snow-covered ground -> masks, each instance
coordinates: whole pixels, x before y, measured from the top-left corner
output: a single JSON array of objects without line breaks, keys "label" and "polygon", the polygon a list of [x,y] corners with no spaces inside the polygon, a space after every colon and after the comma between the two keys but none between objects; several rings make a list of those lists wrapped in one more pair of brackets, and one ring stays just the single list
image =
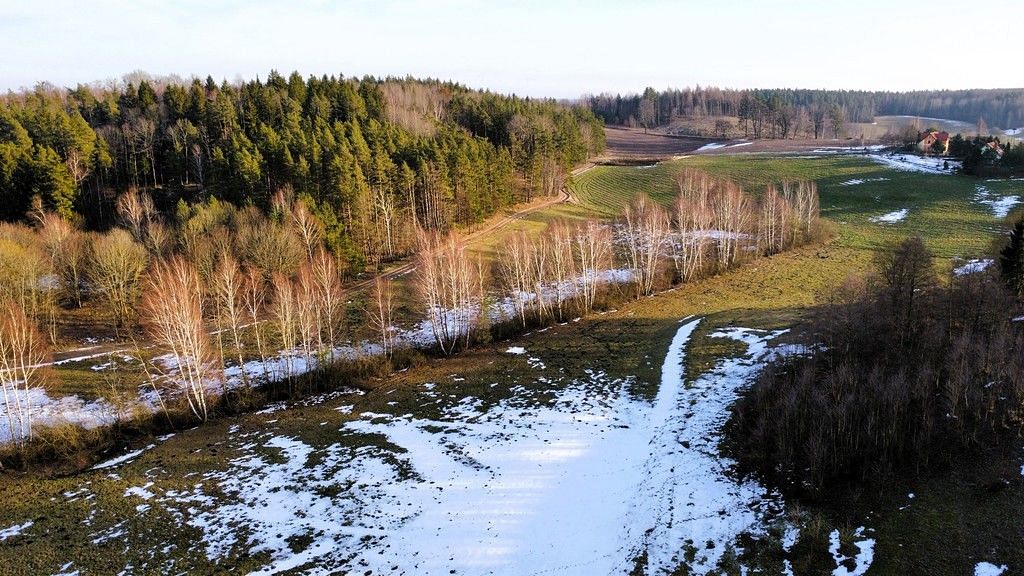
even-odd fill
[{"label": "snow-covered ground", "polygon": [[[232,551],[267,552],[272,560],[256,574],[271,574],[302,566],[300,573],[445,574],[621,574],[629,572],[638,558],[646,557],[648,575],[674,570],[690,542],[692,573],[707,574],[741,533],[763,534],[765,523],[781,514],[782,498],[753,481],[736,481],[727,473],[733,463],[719,455],[720,430],[730,404],[770,352],[769,342],[781,333],[732,328],[714,334],[745,344],[747,356],[725,359],[703,376],[687,381],[683,365],[689,340],[700,319],[682,320],[663,362],[659,389],[653,401],[635,396],[633,379],[614,379],[594,370],[558,382],[539,374],[532,385],[517,385],[506,400],[488,406],[475,397],[452,398],[439,387],[423,387],[421,403],[438,405],[442,418],[427,420],[408,414],[366,413],[339,428],[345,440],[323,448],[297,438],[262,430],[234,437],[242,452],[226,470],[204,473],[189,490],[174,492],[147,484],[129,493],[141,505],[188,511],[183,521],[202,531],[204,544],[198,549],[217,560]],[[298,540],[309,542],[299,552],[292,549]]]},{"label": "snow-covered ground", "polygon": [[975,567],[974,576],[1001,576],[1007,569],[1007,565],[997,565],[987,562],[980,562]]},{"label": "snow-covered ground", "polygon": [[872,154],[868,156],[876,162],[881,163],[895,170],[936,174],[950,174],[961,167],[961,162],[942,158],[920,156],[907,153],[899,153],[897,154]]},{"label": "snow-covered ground", "polygon": [[909,209],[902,209],[877,216],[869,217],[869,221],[877,223],[894,223],[899,222],[906,218],[909,213]]},{"label": "snow-covered ground", "polygon": [[845,181],[840,184],[846,186],[853,186],[871,182],[876,182],[887,181],[890,179],[886,177],[876,177],[872,178],[857,178]]},{"label": "snow-covered ground", "polygon": [[985,185],[977,185],[975,193],[975,201],[982,204],[989,206],[994,217],[999,218],[1005,218],[1014,207],[1021,202],[1021,197],[1017,195],[1000,195],[993,191]]},{"label": "snow-covered ground", "polygon": [[24,531],[32,526],[35,523],[32,521],[26,521],[26,522],[3,529],[0,529],[0,543],[7,539],[20,535]]},{"label": "snow-covered ground", "polygon": [[711,150],[722,148],[726,147],[728,145],[724,143],[709,143],[704,145],[697,149],[698,152],[702,151]]},{"label": "snow-covered ground", "polygon": [[[8,399],[12,404],[19,402],[24,406],[30,406],[31,424],[34,429],[69,424],[73,424],[88,429],[111,424],[117,420],[118,411],[112,404],[103,399],[86,401],[75,395],[54,397],[41,388],[32,388],[28,390],[20,389],[10,395]],[[9,442],[13,436],[10,423],[5,416],[0,416],[0,443]],[[5,400],[0,396],[0,414],[6,414]],[[19,430],[16,423],[15,430]],[[18,399],[13,398],[17,395]]]},{"label": "snow-covered ground", "polygon": [[[873,561],[875,540],[865,535],[866,531],[865,527],[859,527],[853,532],[854,544],[859,552],[853,557],[846,557],[840,552],[841,544],[840,534],[838,530],[831,531],[829,539],[830,543],[829,550],[836,562],[837,566],[833,572],[833,576],[863,576],[871,565]],[[852,568],[847,566],[852,563]]]},{"label": "snow-covered ground", "polygon": [[963,264],[954,268],[953,273],[957,276],[962,276],[977,273],[983,271],[993,264],[993,259],[972,259],[967,261]]}]

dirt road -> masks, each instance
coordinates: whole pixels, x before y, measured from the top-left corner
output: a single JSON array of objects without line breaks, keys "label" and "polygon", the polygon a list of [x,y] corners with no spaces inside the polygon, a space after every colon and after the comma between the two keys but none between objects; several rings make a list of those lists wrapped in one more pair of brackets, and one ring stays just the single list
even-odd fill
[{"label": "dirt road", "polygon": [[[557,204],[571,202],[571,196],[567,187],[563,187],[559,196],[545,198],[523,205],[513,212],[500,217],[493,217],[479,228],[470,232],[462,237],[461,244],[464,248],[470,245],[492,233],[505,227],[529,214]],[[351,290],[361,290],[370,287],[377,278],[392,279],[412,272],[415,268],[415,260],[410,260],[390,269],[383,271],[378,274],[351,284],[346,289]],[[595,164],[589,163],[573,170],[571,174],[575,177],[593,168]]]}]

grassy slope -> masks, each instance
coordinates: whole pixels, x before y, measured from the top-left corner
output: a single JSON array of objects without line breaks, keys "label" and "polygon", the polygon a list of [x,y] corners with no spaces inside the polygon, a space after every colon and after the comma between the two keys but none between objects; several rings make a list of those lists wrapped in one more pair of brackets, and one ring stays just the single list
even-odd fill
[{"label": "grassy slope", "polygon": [[[0,477],[0,529],[32,519],[37,522],[27,534],[0,543],[0,565],[21,573],[53,572],[71,559],[85,573],[118,572],[130,558],[124,554],[129,545],[133,556],[150,556],[149,570],[172,558],[177,569],[204,572],[258,567],[261,559],[236,555],[214,568],[195,545],[199,532],[186,526],[187,509],[176,516],[155,505],[140,514],[134,506],[144,503],[124,494],[127,488],[153,482],[156,494],[183,489],[200,481],[188,473],[226,468],[245,432],[285,434],[318,446],[352,439],[337,433],[338,424],[350,417],[332,409],[340,404],[356,404],[354,412],[365,410],[432,416],[432,407],[419,405],[416,394],[424,382],[435,382],[455,399],[471,393],[490,403],[501,398],[516,384],[527,386],[541,373],[554,379],[576,377],[585,369],[604,370],[611,376],[636,376],[638,395],[653,393],[665,348],[682,317],[698,313],[708,318],[692,341],[687,365],[692,374],[735,350],[705,336],[717,326],[733,324],[756,327],[788,326],[829,287],[868,266],[875,246],[908,231],[920,231],[940,256],[978,256],[991,240],[971,231],[996,225],[971,199],[974,182],[950,177],[902,174],[859,159],[774,159],[719,156],[687,159],[649,168],[599,168],[581,177],[575,194],[583,206],[561,206],[523,219],[516,227],[535,231],[555,217],[580,217],[590,206],[609,213],[640,189],[662,200],[670,199],[675,171],[689,165],[732,176],[754,190],[779,179],[812,178],[820,182],[824,212],[838,222],[839,237],[828,246],[805,248],[750,264],[738,270],[625,306],[615,311],[520,338],[518,342],[548,365],[544,372],[527,371],[523,357],[503,354],[507,343],[479,349],[450,360],[435,360],[402,374],[369,383],[370,391],[358,400],[347,397],[266,415],[250,414],[181,433],[110,474],[100,471],[59,478],[10,474]],[[967,465],[963,470],[893,492],[916,491],[914,506],[897,513],[897,497],[876,518],[878,544],[873,574],[969,573],[974,562],[984,559],[1024,566],[1024,551],[1019,525],[1024,499],[1019,473],[1012,477],[1009,487],[994,494],[982,488],[1006,469]],[[97,532],[126,520],[130,535],[95,546],[85,545]],[[868,216],[908,207],[912,215],[903,223],[888,226],[869,223]],[[93,499],[66,503],[63,494],[87,483]],[[840,183],[855,177],[889,177],[888,181],[842,187]],[[491,250],[502,241],[499,235],[481,246]],[[992,537],[993,533],[1004,534],[1002,543]],[[83,524],[96,509],[90,525]]]}]

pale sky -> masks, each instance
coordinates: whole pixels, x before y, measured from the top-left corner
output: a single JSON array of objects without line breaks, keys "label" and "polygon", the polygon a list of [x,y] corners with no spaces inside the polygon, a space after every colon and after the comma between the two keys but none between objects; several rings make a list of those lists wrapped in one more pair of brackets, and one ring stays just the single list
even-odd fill
[{"label": "pale sky", "polygon": [[568,1],[390,0],[368,1],[295,0],[274,2],[265,0],[0,0],[0,90],[15,89],[45,80],[61,86],[117,78],[131,71],[227,79],[265,77],[271,68],[287,73],[434,77],[507,93],[573,98],[585,93],[641,91],[646,85],[657,88],[711,85],[726,87],[789,87],[903,90],[918,89],[1024,87],[1019,46],[1024,18],[1024,0],[906,2],[902,0],[800,1]]}]

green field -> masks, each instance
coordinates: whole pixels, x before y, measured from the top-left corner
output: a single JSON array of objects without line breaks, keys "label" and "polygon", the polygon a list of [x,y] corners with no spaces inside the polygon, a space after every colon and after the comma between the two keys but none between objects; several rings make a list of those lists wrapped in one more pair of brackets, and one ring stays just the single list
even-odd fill
[{"label": "green field", "polygon": [[[818,184],[821,200],[822,216],[835,222],[840,229],[839,244],[853,248],[875,250],[897,239],[913,235],[923,237],[938,258],[974,257],[989,251],[992,235],[984,233],[1001,230],[989,207],[974,200],[979,184],[997,195],[1023,194],[1024,182],[988,182],[966,177],[898,171],[864,158],[848,157],[786,158],[748,155],[706,155],[665,162],[650,168],[600,166],[579,176],[573,191],[581,205],[600,214],[611,216],[619,214],[632,196],[643,191],[668,206],[676,195],[676,177],[685,168],[695,168],[739,182],[747,191],[757,194],[769,184],[797,180],[813,180]],[[909,215],[900,222],[890,224],[871,222],[870,218],[908,208]],[[854,179],[865,180],[861,184],[843,185]]]}]

